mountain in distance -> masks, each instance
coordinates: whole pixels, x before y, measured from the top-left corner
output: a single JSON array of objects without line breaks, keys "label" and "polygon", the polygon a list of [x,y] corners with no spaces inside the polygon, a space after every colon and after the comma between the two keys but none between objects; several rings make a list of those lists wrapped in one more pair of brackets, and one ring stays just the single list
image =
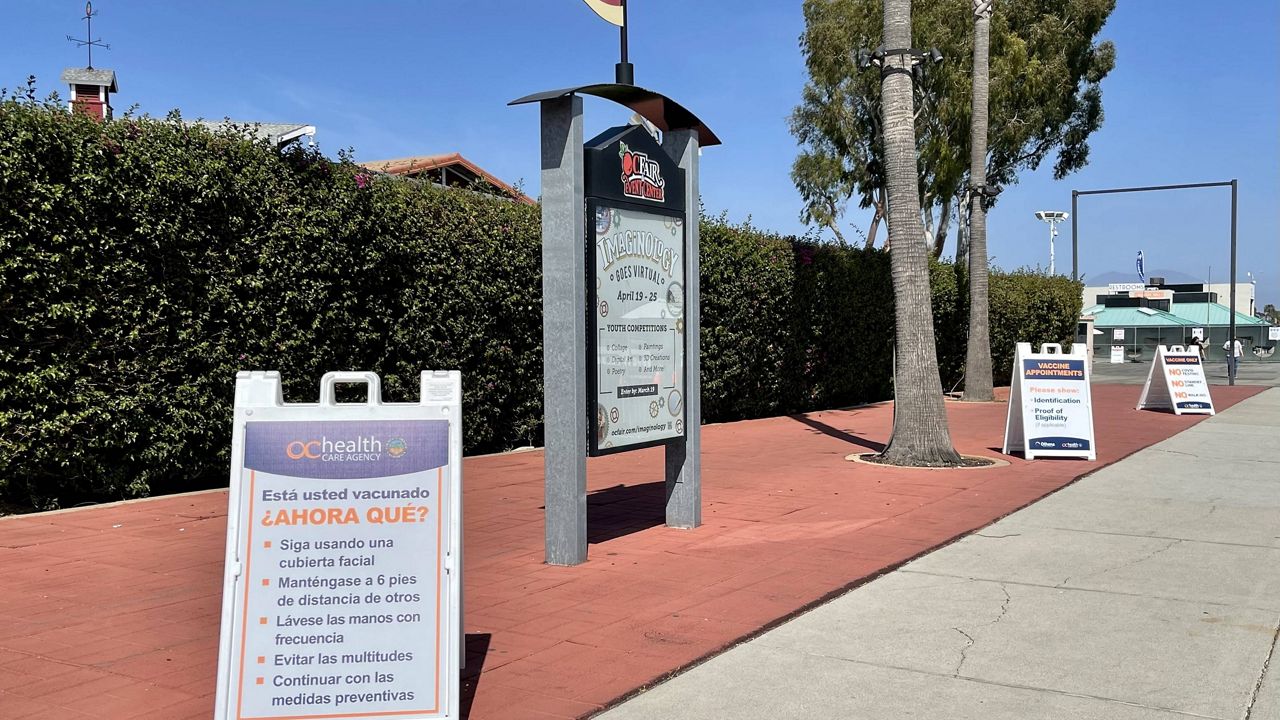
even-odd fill
[{"label": "mountain in distance", "polygon": [[[1137,272],[1131,271],[1129,272],[1108,272],[1093,276],[1087,275],[1082,279],[1087,286],[1097,287],[1115,283],[1134,283],[1139,282]],[[1204,278],[1198,278],[1176,270],[1157,269],[1146,272],[1146,276],[1148,280],[1153,277],[1164,277],[1166,284],[1180,284],[1201,283],[1205,282]],[[1219,281],[1224,282],[1229,281],[1225,273]]]}]

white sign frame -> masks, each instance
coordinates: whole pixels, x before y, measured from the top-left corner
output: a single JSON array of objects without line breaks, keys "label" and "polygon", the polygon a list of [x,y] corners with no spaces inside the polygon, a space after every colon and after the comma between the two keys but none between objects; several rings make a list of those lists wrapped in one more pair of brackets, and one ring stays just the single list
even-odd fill
[{"label": "white sign frame", "polygon": [[1124,364],[1126,361],[1126,345],[1110,345],[1110,364]]},{"label": "white sign frame", "polygon": [[[462,381],[459,371],[423,371],[420,377],[420,402],[382,404],[379,377],[371,372],[329,372],[322,377],[319,403],[284,403],[278,371],[241,371],[236,378],[223,592],[214,720],[297,720],[338,716],[352,720],[455,720],[460,717],[460,674],[464,652],[462,614]],[[252,674],[244,672],[250,661],[242,656],[251,627],[255,633],[257,624],[245,622],[245,598],[257,578],[249,576],[249,542],[240,536],[261,519],[246,516],[241,507],[247,496],[245,462],[247,426],[254,422],[311,422],[315,421],[392,422],[447,420],[447,464],[438,471],[441,479],[437,501],[438,558],[420,554],[438,581],[436,629],[437,647],[430,653],[419,653],[403,667],[416,673],[435,668],[435,710],[342,711],[341,707],[325,713],[282,707],[293,714],[243,714],[242,694]],[[339,383],[366,383],[368,390],[366,403],[337,403],[334,388]],[[343,672],[352,665],[323,664],[324,672]],[[342,608],[323,608],[316,612],[342,612]],[[324,646],[307,648],[318,653]],[[290,691],[314,689],[302,686]]]},{"label": "white sign frame", "polygon": [[[1216,415],[1209,384],[1203,369],[1203,362],[1197,349],[1177,345],[1169,346],[1159,345],[1135,409],[1161,409],[1172,410],[1176,415],[1193,414]],[[1193,389],[1190,396],[1185,388],[1189,378],[1192,387],[1203,386],[1203,392]],[[1178,393],[1182,393],[1185,397],[1179,402]],[[1169,367],[1174,363],[1181,367]]]},{"label": "white sign frame", "polygon": [[[1025,459],[1032,460],[1038,457],[1082,457],[1090,461],[1097,460],[1097,445],[1092,412],[1090,365],[1084,344],[1076,343],[1070,353],[1064,353],[1060,344],[1050,343],[1042,345],[1039,353],[1033,353],[1031,343],[1018,343],[1013,365],[1003,447],[1003,453],[1007,455],[1017,451],[1023,452]],[[1027,380],[1023,361],[1055,361],[1078,362],[1083,375],[1078,378],[1068,378],[1072,382],[1083,381],[1080,407],[1070,414],[1083,414],[1087,420],[1081,428],[1087,436],[1082,438],[1057,438],[1077,440],[1086,443],[1088,448],[1055,448],[1031,447],[1039,438],[1032,435],[1034,428],[1034,412],[1029,385],[1033,382],[1053,383],[1051,379],[1037,381]],[[1070,404],[1056,410],[1063,415]]]}]

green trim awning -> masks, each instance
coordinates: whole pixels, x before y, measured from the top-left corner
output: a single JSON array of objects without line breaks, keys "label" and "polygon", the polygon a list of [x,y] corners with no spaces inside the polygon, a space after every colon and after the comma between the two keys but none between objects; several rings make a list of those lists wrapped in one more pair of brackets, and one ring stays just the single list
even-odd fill
[{"label": "green trim awning", "polygon": [[[1171,303],[1171,314],[1197,325],[1216,326],[1228,326],[1230,322],[1230,307],[1217,303],[1176,303]],[[1268,325],[1264,320],[1236,311],[1236,326],[1243,326]]]},{"label": "green trim awning", "polygon": [[1113,327],[1183,327],[1196,325],[1196,323],[1168,312],[1148,308],[1128,307],[1106,307],[1102,305],[1096,305],[1084,310],[1082,314],[1095,316],[1094,326],[1098,328]]}]

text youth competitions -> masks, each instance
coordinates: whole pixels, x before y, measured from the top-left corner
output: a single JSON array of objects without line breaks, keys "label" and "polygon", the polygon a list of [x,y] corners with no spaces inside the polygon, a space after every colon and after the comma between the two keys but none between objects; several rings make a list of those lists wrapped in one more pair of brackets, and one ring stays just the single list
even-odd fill
[{"label": "text youth competitions", "polygon": [[618,208],[598,207],[595,216],[595,326],[597,375],[596,443],[599,448],[620,448],[684,435],[683,369],[684,291],[683,227],[680,218]]}]

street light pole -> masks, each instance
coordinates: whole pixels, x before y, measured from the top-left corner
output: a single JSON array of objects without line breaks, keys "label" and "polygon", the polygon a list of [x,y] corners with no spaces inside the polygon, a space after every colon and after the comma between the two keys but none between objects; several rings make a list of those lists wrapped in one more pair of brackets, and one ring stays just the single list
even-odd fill
[{"label": "street light pole", "polygon": [[1057,228],[1057,224],[1064,221],[1070,217],[1069,213],[1061,211],[1039,211],[1034,214],[1038,219],[1049,224],[1050,229],[1049,236],[1049,275],[1056,275],[1055,260],[1055,239],[1058,233]]}]

